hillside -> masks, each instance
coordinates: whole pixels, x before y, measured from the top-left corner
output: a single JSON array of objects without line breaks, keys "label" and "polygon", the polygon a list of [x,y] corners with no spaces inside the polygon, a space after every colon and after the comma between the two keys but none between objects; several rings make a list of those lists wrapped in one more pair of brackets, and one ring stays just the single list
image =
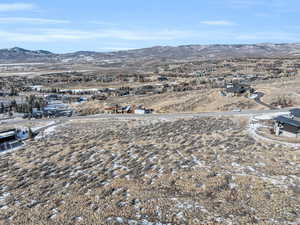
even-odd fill
[{"label": "hillside", "polygon": [[13,47],[15,48],[5,49],[0,49],[0,60],[5,62],[6,61],[17,61],[21,62],[34,61],[43,59],[44,60],[48,60],[54,57],[56,55],[48,51],[42,50],[33,51],[17,47]]},{"label": "hillside", "polygon": [[174,47],[170,46],[157,46],[149,48],[105,53],[89,51],[83,51],[65,54],[55,54],[45,50],[32,51],[16,47],[9,49],[0,49],[0,58],[1,62],[27,62],[31,61],[35,62],[61,61],[65,60],[72,61],[94,61],[108,59],[119,59],[123,61],[130,60],[150,60],[154,59],[167,60],[204,60],[230,58],[255,57],[296,57],[300,56],[300,44],[270,44],[235,45],[187,45]]},{"label": "hillside", "polygon": [[150,48],[139,49],[135,50],[123,51],[117,52],[116,54],[124,56],[139,57],[156,57],[172,59],[176,59],[183,60],[187,58],[192,58],[213,59],[229,57],[235,58],[244,57],[283,57],[288,56],[290,57],[299,56],[300,52],[300,44],[254,44],[252,45],[187,45],[175,47],[165,46],[158,46]]}]

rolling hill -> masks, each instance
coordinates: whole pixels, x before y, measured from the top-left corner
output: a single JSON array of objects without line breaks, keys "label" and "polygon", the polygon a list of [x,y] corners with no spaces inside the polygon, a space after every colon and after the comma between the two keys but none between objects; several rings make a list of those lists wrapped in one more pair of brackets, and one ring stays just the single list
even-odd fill
[{"label": "rolling hill", "polygon": [[204,60],[230,58],[255,57],[300,57],[300,44],[274,44],[266,43],[264,44],[227,45],[186,45],[174,47],[172,46],[158,46],[133,50],[110,52],[106,53],[89,51],[83,51],[65,54],[57,54],[44,50],[32,51],[16,47],[8,49],[0,49],[0,62],[4,63],[11,62],[47,62],[67,60],[70,61],[96,61],[108,59],[119,59],[123,61],[130,60],[154,60],[152,59],[161,60],[174,60],[178,61],[185,60]]}]

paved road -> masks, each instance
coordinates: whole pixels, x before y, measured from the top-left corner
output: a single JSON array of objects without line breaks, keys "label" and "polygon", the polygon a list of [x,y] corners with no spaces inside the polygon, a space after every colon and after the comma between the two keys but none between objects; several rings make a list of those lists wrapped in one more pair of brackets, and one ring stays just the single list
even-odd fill
[{"label": "paved road", "polygon": [[125,115],[117,114],[102,114],[87,116],[79,116],[68,118],[74,120],[79,119],[104,118],[102,119],[109,118],[150,118],[148,119],[155,118],[160,118],[164,119],[164,118],[168,119],[177,118],[191,118],[197,117],[199,118],[204,117],[208,117],[229,116],[251,116],[264,114],[281,113],[289,112],[290,108],[287,109],[265,110],[247,110],[243,111],[215,112],[193,113],[183,113],[161,114],[147,114],[143,115],[131,114],[123,114]]},{"label": "paved road", "polygon": [[[277,113],[283,113],[287,112],[292,108],[285,108],[287,109],[265,110],[249,110],[239,111],[219,112],[215,112],[193,113],[183,113],[161,114],[147,114],[143,115],[131,114],[101,114],[86,116],[81,116],[65,117],[54,119],[39,119],[31,120],[31,122],[48,122],[55,121],[55,124],[47,126],[47,128],[56,125],[72,120],[93,119],[131,119],[137,119],[141,118],[148,119],[162,119],[197,118],[209,117],[230,116],[244,116],[248,117],[257,115]],[[29,121],[25,119],[17,119],[15,120],[11,120],[4,124],[11,125],[15,125],[24,123]]]},{"label": "paved road", "polygon": [[261,101],[261,99],[264,95],[264,93],[260,92],[256,93],[257,95],[257,97],[253,100],[257,101],[255,102],[266,107],[273,110],[276,109],[276,108],[268,104]]}]

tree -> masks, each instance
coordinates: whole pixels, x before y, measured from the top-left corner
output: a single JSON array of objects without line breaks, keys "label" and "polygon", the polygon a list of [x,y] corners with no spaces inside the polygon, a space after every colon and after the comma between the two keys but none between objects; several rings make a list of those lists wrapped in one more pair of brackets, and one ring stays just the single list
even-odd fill
[{"label": "tree", "polygon": [[12,100],[10,104],[12,108],[16,111],[17,105],[17,104],[16,100]]},{"label": "tree", "polygon": [[3,102],[1,102],[0,109],[0,114],[3,114],[5,111],[5,107]]},{"label": "tree", "polygon": [[11,109],[9,111],[9,117],[11,118],[13,115],[13,113]]},{"label": "tree", "polygon": [[13,96],[17,96],[18,95],[18,91],[15,89],[16,88],[12,86],[10,90],[10,94],[8,95]]}]

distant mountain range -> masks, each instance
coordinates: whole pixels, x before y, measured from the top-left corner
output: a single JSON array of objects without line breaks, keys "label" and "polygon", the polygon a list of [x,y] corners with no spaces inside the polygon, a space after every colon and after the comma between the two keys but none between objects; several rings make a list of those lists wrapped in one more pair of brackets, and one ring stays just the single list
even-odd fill
[{"label": "distant mountain range", "polygon": [[22,48],[16,47],[8,49],[0,49],[0,63],[3,59],[3,61],[24,61],[37,59],[44,58],[46,59],[50,57],[50,58],[53,57],[54,54],[48,51],[42,50],[35,51],[27,50]]},{"label": "distant mountain range", "polygon": [[117,60],[122,61],[141,60],[145,61],[150,60],[161,60],[170,61],[174,60],[179,61],[184,60],[200,60],[219,59],[230,58],[253,57],[300,57],[300,44],[297,43],[293,44],[273,44],[268,43],[264,44],[224,45],[187,45],[174,47],[170,46],[158,46],[147,48],[132,50],[111,52],[107,53],[88,51],[83,51],[65,54],[57,54],[44,50],[32,51],[16,47],[8,49],[0,49],[0,63],[15,62],[55,62],[64,61],[68,62],[73,61],[80,62],[106,60]]}]

